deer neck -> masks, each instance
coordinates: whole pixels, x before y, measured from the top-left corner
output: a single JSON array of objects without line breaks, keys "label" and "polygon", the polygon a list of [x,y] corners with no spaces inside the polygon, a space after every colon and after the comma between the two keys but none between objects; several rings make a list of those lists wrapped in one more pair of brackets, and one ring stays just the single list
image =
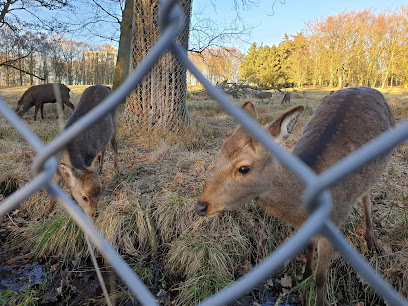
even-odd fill
[{"label": "deer neck", "polygon": [[301,180],[278,161],[275,161],[270,164],[268,171],[271,175],[271,182],[269,187],[266,192],[262,193],[257,200],[258,204],[262,207],[269,213],[284,222],[296,227],[298,227],[307,219],[307,214],[301,205],[301,198],[305,187]]}]

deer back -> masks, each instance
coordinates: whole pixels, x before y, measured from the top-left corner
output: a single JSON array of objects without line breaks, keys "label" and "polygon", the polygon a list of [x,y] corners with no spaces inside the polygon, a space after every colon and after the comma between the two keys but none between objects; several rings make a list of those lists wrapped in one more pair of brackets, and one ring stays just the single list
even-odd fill
[{"label": "deer back", "polygon": [[351,88],[345,89],[324,98],[306,125],[302,135],[293,150],[293,154],[295,154],[309,166],[319,173],[361,146],[374,138],[394,125],[394,120],[390,109],[382,94],[376,90],[369,88],[362,87],[360,88]]},{"label": "deer back", "polygon": [[[293,154],[297,156],[317,173],[324,171],[342,159],[394,125],[394,120],[390,109],[382,94],[379,91],[366,87],[344,89],[325,97],[306,125],[302,135],[293,149]],[[351,205],[362,197],[380,177],[388,162],[391,153],[387,153],[335,185],[332,189],[333,204],[332,219],[337,223],[342,223],[347,215]]]},{"label": "deer back", "polygon": [[[72,164],[77,169],[85,169],[89,168],[97,155],[104,151],[107,146],[116,133],[116,126],[115,109],[107,114],[75,138],[67,147]],[[91,110],[101,103],[111,92],[111,89],[105,86],[99,85],[96,85],[89,87],[84,91],[76,108],[68,122],[66,128],[70,126],[87,114]]]}]

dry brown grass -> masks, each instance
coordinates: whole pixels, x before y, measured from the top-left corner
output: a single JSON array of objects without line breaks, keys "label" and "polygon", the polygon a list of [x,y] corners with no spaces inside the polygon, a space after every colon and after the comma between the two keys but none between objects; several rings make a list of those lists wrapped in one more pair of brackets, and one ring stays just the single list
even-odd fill
[{"label": "dry brown grass", "polygon": [[[105,191],[100,201],[100,214],[95,224],[113,245],[134,267],[135,271],[150,285],[154,279],[161,279],[154,289],[162,289],[169,293],[173,302],[179,305],[190,305],[219,290],[238,277],[248,271],[290,236],[293,230],[265,213],[253,203],[248,203],[245,208],[209,219],[198,218],[194,213],[192,206],[210,178],[214,165],[214,154],[218,151],[226,137],[233,131],[236,125],[232,119],[222,111],[214,100],[189,101],[189,109],[194,120],[189,128],[179,134],[156,135],[135,133],[135,128],[125,125],[123,112],[118,114],[119,156],[121,176],[116,176],[113,171],[112,154],[108,152],[102,176]],[[383,256],[371,255],[367,250],[364,238],[364,227],[361,208],[357,207],[343,230],[349,239],[385,278],[404,295],[408,296],[408,174],[407,143],[395,149],[390,165],[380,181],[372,191],[374,224]],[[17,235],[14,242],[25,248],[33,256],[58,256],[66,266],[75,257],[87,258],[88,254],[79,230],[61,209],[57,208],[56,213],[45,221],[35,219],[40,217],[49,198],[43,190],[26,200],[19,214],[31,220],[24,226],[16,230]],[[11,127],[0,117],[0,137],[3,145],[0,149],[0,182],[12,182],[20,187],[30,180],[30,168],[34,153]],[[328,289],[328,300],[334,304],[352,304],[363,300],[367,306],[382,303],[380,298],[356,275],[344,259],[338,257],[330,270]],[[285,146],[290,150],[301,133],[303,127],[322,97],[328,94],[330,90],[309,90],[308,99],[293,99],[291,106],[284,106],[276,102],[269,104],[257,102],[262,124],[270,121],[286,109],[298,104],[306,105],[306,110],[292,137]],[[314,286],[311,280],[304,282],[299,281],[304,265],[304,255],[299,255],[276,274],[272,276],[274,285],[270,289],[280,291],[279,280],[286,274],[293,278],[292,294],[299,295],[306,305],[314,303]],[[45,108],[46,119],[34,122],[32,111],[25,115],[25,122],[47,142],[57,135],[58,124],[52,104]],[[392,99],[391,107],[398,120],[406,118],[408,113],[404,103],[407,92],[385,91],[387,99]],[[0,94],[12,107],[24,89],[0,89]],[[72,101],[76,104],[83,88],[73,86]],[[67,119],[71,112],[69,108],[65,112]],[[236,104],[241,104],[246,100],[239,100]]]}]

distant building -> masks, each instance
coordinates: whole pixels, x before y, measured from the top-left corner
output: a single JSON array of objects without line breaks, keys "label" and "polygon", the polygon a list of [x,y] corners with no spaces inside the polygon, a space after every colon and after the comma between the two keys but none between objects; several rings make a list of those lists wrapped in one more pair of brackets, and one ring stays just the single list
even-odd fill
[{"label": "distant building", "polygon": [[116,47],[108,45],[103,45],[103,50],[95,50],[85,51],[82,53],[81,74],[81,84],[112,84],[113,80],[115,65],[116,65],[118,49]]},{"label": "distant building", "polygon": [[118,51],[116,47],[108,45],[104,44],[106,45],[103,45],[103,50],[96,50],[84,51],[83,54],[83,59],[86,61],[92,61],[97,60],[95,61],[101,62],[112,63],[114,66],[116,63]]}]

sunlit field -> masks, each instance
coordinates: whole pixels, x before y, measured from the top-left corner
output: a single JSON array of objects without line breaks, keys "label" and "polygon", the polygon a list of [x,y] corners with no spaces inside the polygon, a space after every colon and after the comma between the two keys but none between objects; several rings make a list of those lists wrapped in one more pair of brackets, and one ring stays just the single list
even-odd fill
[{"label": "sunlit field", "polygon": [[[192,305],[213,294],[250,270],[291,235],[293,230],[251,203],[236,211],[223,213],[213,218],[200,218],[194,212],[193,205],[210,179],[214,166],[214,156],[227,136],[231,134],[236,126],[234,120],[220,108],[216,102],[209,99],[188,100],[189,110],[193,120],[190,126],[178,135],[155,136],[144,134],[135,127],[126,125],[124,106],[118,111],[119,175],[114,172],[112,151],[108,149],[102,173],[104,191],[99,202],[100,213],[94,224],[124,258],[155,295],[159,294],[162,305]],[[83,235],[73,221],[58,205],[51,215],[43,216],[49,197],[45,190],[40,190],[7,216],[0,220],[0,263],[17,268],[33,262],[39,262],[47,275],[37,283],[25,279],[30,286],[23,290],[0,290],[0,305],[24,303],[28,300],[33,303],[104,304],[104,299],[99,290],[97,296],[83,295],[75,280],[83,277],[84,273],[94,272]],[[408,297],[408,144],[404,143],[394,150],[391,162],[379,182],[371,191],[374,227],[382,254],[372,254],[368,251],[364,237],[365,226],[361,204],[356,206],[349,220],[342,229],[350,241],[391,285]],[[0,201],[31,180],[31,164],[35,156],[34,151],[4,119],[0,116]],[[301,280],[306,258],[301,254],[251,293],[247,298],[250,304],[264,302],[268,292],[284,303],[290,296],[294,304],[313,305],[315,300],[314,283],[313,279]],[[332,305],[380,305],[385,304],[339,255],[330,267],[327,288],[327,300]],[[314,89],[310,88],[298,88],[307,92],[303,97],[292,95],[291,105],[281,105],[282,96],[277,96],[269,102],[257,100],[251,97],[234,100],[239,106],[250,99],[258,109],[261,124],[267,123],[288,109],[301,104],[307,106],[294,133],[285,145],[288,150],[292,149],[305,124],[323,97],[337,88]],[[47,144],[59,134],[55,104],[46,104],[44,108],[45,119],[33,120],[34,108],[24,115],[24,122]],[[382,91],[391,108],[398,123],[408,117],[408,89],[393,88]],[[116,286],[109,293],[119,306],[134,300],[120,280],[112,276],[109,265],[100,257],[101,268],[108,281]],[[14,109],[19,98],[28,87],[0,88],[0,96]],[[76,106],[81,94],[87,86],[68,86],[72,89],[71,102]],[[71,115],[72,110],[66,107],[64,112],[65,120]]]}]

